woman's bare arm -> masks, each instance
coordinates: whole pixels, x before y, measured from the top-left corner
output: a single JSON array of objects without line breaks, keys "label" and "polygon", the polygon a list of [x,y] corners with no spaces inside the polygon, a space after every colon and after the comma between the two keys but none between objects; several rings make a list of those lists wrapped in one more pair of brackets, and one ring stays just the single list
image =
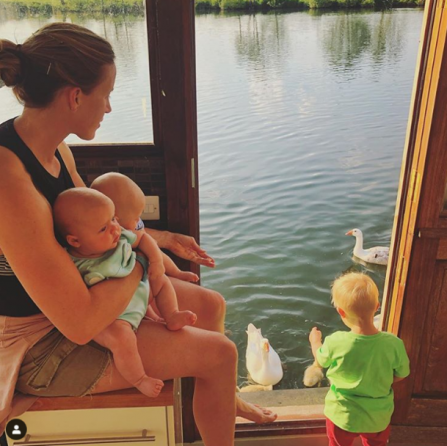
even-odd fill
[{"label": "woman's bare arm", "polygon": [[160,248],[164,248],[167,249],[176,255],[180,257],[198,264],[209,267],[214,268],[215,264],[214,259],[209,256],[197,243],[193,237],[181,234],[173,233],[166,231],[161,231],[145,228],[146,232],[156,241]]},{"label": "woman's bare arm", "polygon": [[125,309],[141,279],[142,269],[139,264],[130,275],[125,278],[105,281],[89,289],[85,285],[77,269],[66,252],[57,242],[54,236],[51,207],[44,197],[36,190],[29,175],[22,164],[14,154],[0,146],[0,190],[4,191],[0,196],[0,246],[15,273],[26,290],[39,308],[62,333],[74,342],[81,344],[88,342],[108,325]]}]

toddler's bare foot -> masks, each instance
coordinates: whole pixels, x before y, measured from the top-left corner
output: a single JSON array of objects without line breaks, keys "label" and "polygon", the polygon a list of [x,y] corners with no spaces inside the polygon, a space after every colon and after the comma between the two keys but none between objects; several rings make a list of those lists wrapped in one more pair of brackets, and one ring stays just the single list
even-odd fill
[{"label": "toddler's bare foot", "polygon": [[185,326],[190,325],[195,325],[197,318],[196,314],[190,311],[177,311],[172,314],[166,321],[167,328],[170,330],[175,331],[179,330]]},{"label": "toddler's bare foot", "polygon": [[158,379],[152,378],[145,375],[137,381],[134,385],[136,388],[146,396],[155,398],[159,395],[164,385],[164,382]]},{"label": "toddler's bare foot", "polygon": [[190,282],[194,282],[194,283],[199,281],[199,279],[198,275],[188,271],[179,271],[174,277],[180,280]]},{"label": "toddler's bare foot", "polygon": [[237,409],[236,414],[241,417],[254,422],[258,424],[271,423],[275,421],[278,415],[269,410],[253,404],[249,403],[245,401],[239,397],[236,397]]}]

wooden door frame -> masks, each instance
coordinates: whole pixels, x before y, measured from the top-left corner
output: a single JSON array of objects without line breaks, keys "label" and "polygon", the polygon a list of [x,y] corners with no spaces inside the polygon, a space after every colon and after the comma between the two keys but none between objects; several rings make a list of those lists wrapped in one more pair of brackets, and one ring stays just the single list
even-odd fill
[{"label": "wooden door frame", "polygon": [[[420,365],[420,354],[431,340],[426,337],[429,322],[427,318],[431,302],[430,297],[439,239],[446,234],[447,221],[441,218],[445,185],[447,180],[447,115],[445,111],[447,100],[447,14],[444,0],[429,0],[426,5],[419,57],[415,82],[397,205],[393,231],[391,260],[387,275],[384,303],[385,321],[384,327],[404,340],[410,359],[412,372],[411,376],[395,387],[395,410],[392,424],[411,424],[415,411],[421,411],[422,398],[417,402],[414,398],[417,387],[416,379]],[[426,401],[425,406],[432,404]]]},{"label": "wooden door frame", "polygon": [[[166,169],[166,184],[168,199],[167,222],[167,230],[190,235],[199,241],[198,173],[197,164],[197,116],[196,91],[195,46],[194,0],[146,0],[146,18],[149,53],[150,77],[154,141],[155,147],[163,151]],[[199,272],[197,265],[177,259],[180,267]]]},{"label": "wooden door frame", "polygon": [[[194,0],[145,0],[150,72],[151,98],[152,102],[154,145],[163,151],[166,170],[167,210],[167,230],[193,236],[200,244],[197,153],[197,117],[195,51],[195,7]],[[192,401],[194,386],[193,378],[183,378],[181,382],[182,420],[176,420],[176,424],[182,429],[184,442],[191,442],[198,438],[192,411]],[[190,270],[199,274],[199,268],[196,264],[177,258],[176,262],[181,269]]]}]

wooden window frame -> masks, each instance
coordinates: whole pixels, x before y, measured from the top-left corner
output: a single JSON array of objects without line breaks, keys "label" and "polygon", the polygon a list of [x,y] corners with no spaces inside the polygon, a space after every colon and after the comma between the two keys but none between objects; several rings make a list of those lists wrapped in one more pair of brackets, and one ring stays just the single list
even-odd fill
[{"label": "wooden window frame", "polygon": [[436,64],[440,62],[435,57],[440,49],[438,45],[444,43],[438,41],[442,11],[445,6],[445,0],[427,0],[425,7],[424,19],[421,32],[421,40],[418,57],[416,75],[414,83],[408,126],[400,178],[391,246],[390,260],[385,283],[384,300],[382,305],[384,312],[384,328],[388,331],[398,335],[409,264],[415,233],[417,212],[419,207],[421,188],[429,142],[434,143],[430,140],[433,118],[433,105],[437,94],[438,80],[436,76]]}]

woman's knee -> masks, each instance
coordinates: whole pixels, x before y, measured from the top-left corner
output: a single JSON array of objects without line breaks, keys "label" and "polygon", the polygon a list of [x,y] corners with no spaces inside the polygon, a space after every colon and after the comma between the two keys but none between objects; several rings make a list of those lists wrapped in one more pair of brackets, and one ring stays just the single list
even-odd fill
[{"label": "woman's knee", "polygon": [[197,314],[198,318],[195,327],[223,333],[226,308],[225,300],[220,293],[209,289],[176,279],[171,278],[171,282],[173,283],[177,296],[179,307],[182,310],[190,310]]},{"label": "woman's knee", "polygon": [[202,288],[202,289],[206,295],[205,299],[206,299],[208,308],[208,312],[213,315],[219,319],[224,319],[226,311],[226,302],[223,296],[219,293],[215,291],[206,288]]},{"label": "woman's knee", "polygon": [[212,351],[213,353],[210,357],[210,366],[219,369],[226,369],[236,370],[238,358],[238,353],[236,345],[230,340],[226,337],[220,334],[214,343]]},{"label": "woman's knee", "polygon": [[225,300],[221,294],[215,291],[206,288],[200,287],[200,291],[197,297],[197,305],[196,312],[198,316],[198,327],[201,328],[212,331],[223,332],[226,309],[226,304]]}]

